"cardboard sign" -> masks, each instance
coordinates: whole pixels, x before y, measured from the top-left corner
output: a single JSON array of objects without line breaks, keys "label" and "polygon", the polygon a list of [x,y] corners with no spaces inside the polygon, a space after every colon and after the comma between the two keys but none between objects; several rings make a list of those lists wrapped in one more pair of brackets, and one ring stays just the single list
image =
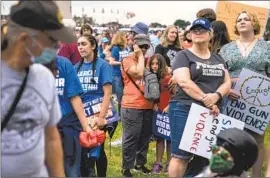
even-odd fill
[{"label": "cardboard sign", "polygon": [[235,85],[234,90],[240,94],[240,99],[236,101],[229,100],[223,113],[229,116],[242,121],[246,123],[245,127],[259,134],[263,134],[270,120],[270,78],[254,72],[247,69],[243,69],[240,74],[239,79]]},{"label": "cardboard sign", "polygon": [[217,19],[223,21],[227,26],[231,40],[234,40],[238,38],[237,35],[234,34],[234,29],[236,21],[236,19],[239,13],[243,11],[246,11],[250,13],[255,14],[260,22],[261,28],[261,33],[256,37],[261,37],[263,36],[268,17],[268,8],[257,7],[240,3],[233,2],[227,1],[218,1],[216,9]]},{"label": "cardboard sign", "polygon": [[212,154],[211,150],[212,146],[216,143],[216,135],[218,135],[220,131],[230,128],[237,128],[243,130],[244,126],[244,123],[235,119],[222,114],[215,118],[209,114],[209,109],[203,107],[199,105],[193,103],[190,110],[189,114],[182,137],[179,147],[181,149],[194,154],[210,159]]},{"label": "cardboard sign", "polygon": [[160,112],[154,112],[153,117],[152,128],[153,134],[164,139],[169,140],[171,139],[170,136],[171,131],[170,130],[169,118],[168,113],[164,113],[159,111]]}]

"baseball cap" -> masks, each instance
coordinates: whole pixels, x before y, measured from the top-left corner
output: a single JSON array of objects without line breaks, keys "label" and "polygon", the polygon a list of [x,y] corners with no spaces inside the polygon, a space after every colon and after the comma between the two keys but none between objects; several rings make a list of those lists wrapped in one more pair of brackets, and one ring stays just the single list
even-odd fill
[{"label": "baseball cap", "polygon": [[135,36],[134,39],[134,43],[140,46],[141,45],[145,45],[146,44],[150,46],[151,44],[149,36],[144,34],[139,34]]},{"label": "baseball cap", "polygon": [[193,22],[191,28],[190,26],[190,30],[194,29],[195,27],[200,26],[210,31],[211,29],[211,25],[209,21],[210,20],[208,20],[204,18],[199,18],[197,19]]},{"label": "baseball cap", "polygon": [[10,16],[11,21],[15,23],[20,26],[40,31],[44,31],[51,37],[56,40],[58,40],[64,43],[71,43],[76,41],[76,38],[69,29],[68,27],[65,27],[62,21],[62,16],[60,11],[56,3],[50,0],[43,1],[37,0],[33,1],[29,1],[21,0],[16,4],[11,7]]},{"label": "baseball cap", "polygon": [[133,31],[138,34],[143,34],[147,35],[149,30],[148,26],[145,24],[141,22],[139,22],[135,24],[131,29],[131,31]]},{"label": "baseball cap", "polygon": [[100,43],[108,43],[109,42],[108,38],[104,37],[103,38],[102,37],[100,41],[102,42]]}]

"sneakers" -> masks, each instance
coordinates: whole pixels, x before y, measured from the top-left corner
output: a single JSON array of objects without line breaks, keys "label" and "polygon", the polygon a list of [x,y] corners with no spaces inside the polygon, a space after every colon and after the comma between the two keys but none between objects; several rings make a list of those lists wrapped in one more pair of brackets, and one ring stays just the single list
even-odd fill
[{"label": "sneakers", "polygon": [[161,164],[157,163],[155,163],[152,170],[152,174],[160,174],[162,169],[163,168]]},{"label": "sneakers", "polygon": [[164,171],[165,174],[168,174],[168,171],[169,163],[167,163]]},{"label": "sneakers", "polygon": [[134,171],[139,172],[139,171],[143,173],[144,175],[149,174],[150,174],[151,171],[144,166],[145,165],[140,166],[136,165],[134,168]]},{"label": "sneakers", "polygon": [[122,170],[122,173],[124,177],[133,177],[133,176],[130,171],[129,169],[127,170]]}]

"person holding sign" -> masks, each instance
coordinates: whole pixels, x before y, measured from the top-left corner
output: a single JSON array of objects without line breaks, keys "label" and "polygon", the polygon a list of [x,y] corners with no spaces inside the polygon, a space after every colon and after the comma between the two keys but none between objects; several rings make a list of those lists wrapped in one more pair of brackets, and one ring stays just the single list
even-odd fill
[{"label": "person holding sign", "polygon": [[216,144],[212,146],[212,154],[209,166],[200,174],[195,177],[236,177],[234,176],[241,177],[248,177],[248,171],[256,161],[258,154],[258,146],[254,138],[246,132],[235,128],[230,128],[220,132],[217,136]]},{"label": "person holding sign", "polygon": [[[270,45],[266,42],[258,39],[255,35],[260,34],[260,25],[259,21],[255,15],[245,11],[243,11],[237,16],[235,24],[235,34],[239,35],[239,39],[228,44],[221,48],[220,54],[224,59],[227,65],[233,85],[235,84],[243,68],[249,69],[265,76],[270,69],[268,66],[270,66]],[[260,150],[258,159],[256,163],[253,168],[253,176],[260,177],[262,168],[263,160],[264,135],[260,135],[255,133],[256,132],[249,131],[250,134],[253,135],[258,143]],[[227,99],[238,100],[240,96],[237,92],[231,89]]]},{"label": "person holding sign", "polygon": [[[110,102],[112,90],[112,73],[111,68],[108,63],[104,60],[97,57],[98,49],[98,44],[95,38],[88,34],[83,34],[78,40],[78,49],[82,58],[81,61],[74,66],[75,68],[84,92],[85,92],[82,97],[85,107],[85,114],[93,118],[92,126],[94,127],[103,128],[107,123],[106,116],[109,109]],[[97,172],[99,177],[106,177],[107,165],[107,158],[104,149],[104,142],[102,145],[100,156],[96,161],[97,166]],[[82,165],[86,170],[86,175],[81,176],[89,176],[89,168],[84,161],[89,161],[87,154],[92,150],[87,149],[83,149],[83,161]],[[93,168],[95,160],[91,160],[90,163],[90,167]],[[84,170],[82,173],[84,174]]]},{"label": "person holding sign", "polygon": [[[157,74],[160,84],[160,90],[161,90],[159,102],[155,104],[154,110],[161,112],[168,112],[168,105],[171,98],[171,94],[169,90],[169,86],[168,84],[171,79],[171,75],[169,74],[169,70],[164,57],[160,54],[154,54],[150,59],[149,63],[150,71],[153,73]],[[157,174],[159,174],[163,168],[162,163],[162,159],[165,147],[165,139],[157,136],[156,149],[156,161],[152,169],[152,173]],[[168,171],[168,167],[170,159],[170,153],[171,145],[170,141],[166,140],[167,149],[167,163],[165,168],[164,171],[166,174]]]},{"label": "person holding sign", "polygon": [[219,110],[222,106],[222,97],[226,95],[230,91],[231,83],[228,72],[225,68],[224,60],[218,54],[212,54],[209,50],[209,42],[213,34],[210,23],[207,19],[200,18],[194,21],[190,29],[193,46],[189,49],[184,50],[177,53],[172,66],[173,74],[178,85],[177,92],[171,101],[169,107],[169,113],[171,132],[172,152],[172,156],[169,167],[169,177],[182,177],[184,174],[188,165],[189,160],[192,156],[192,154],[178,148],[181,140],[192,102],[201,105],[211,109],[211,114],[215,115],[219,115]]}]

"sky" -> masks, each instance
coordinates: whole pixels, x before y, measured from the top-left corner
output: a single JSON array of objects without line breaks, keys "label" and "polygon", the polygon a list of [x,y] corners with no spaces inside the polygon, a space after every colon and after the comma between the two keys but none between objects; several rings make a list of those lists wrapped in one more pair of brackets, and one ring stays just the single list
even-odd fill
[{"label": "sky", "polygon": [[[217,1],[71,1],[72,9],[72,15],[76,14],[77,15],[81,16],[83,10],[88,16],[92,16],[99,23],[105,23],[109,21],[116,21],[117,18],[120,23],[129,24],[134,24],[139,21],[149,24],[152,22],[158,22],[162,24],[168,25],[173,24],[176,19],[182,19],[187,21],[191,21],[195,20],[197,11],[203,8],[209,8],[216,9]],[[270,8],[270,1],[234,1],[240,3],[247,4],[260,7]],[[8,14],[10,6],[16,1],[4,1],[4,9],[1,1],[1,14]],[[131,19],[126,19],[124,15],[127,12],[133,12],[137,15]],[[104,7],[105,14],[102,14],[101,12]],[[119,14],[117,15],[117,10],[119,10]],[[93,9],[95,9],[95,13],[93,13]],[[113,13],[110,13],[112,9]]]}]

